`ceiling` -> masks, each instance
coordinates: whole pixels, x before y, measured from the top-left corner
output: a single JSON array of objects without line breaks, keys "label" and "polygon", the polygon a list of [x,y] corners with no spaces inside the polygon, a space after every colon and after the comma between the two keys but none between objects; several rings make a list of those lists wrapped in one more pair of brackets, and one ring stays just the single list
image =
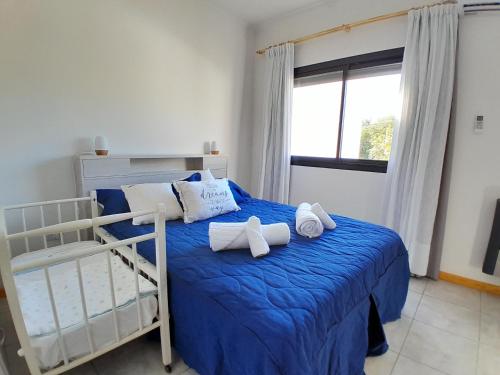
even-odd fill
[{"label": "ceiling", "polygon": [[213,2],[229,10],[229,11],[250,23],[256,23],[285,14],[326,2],[335,0],[210,0]]}]

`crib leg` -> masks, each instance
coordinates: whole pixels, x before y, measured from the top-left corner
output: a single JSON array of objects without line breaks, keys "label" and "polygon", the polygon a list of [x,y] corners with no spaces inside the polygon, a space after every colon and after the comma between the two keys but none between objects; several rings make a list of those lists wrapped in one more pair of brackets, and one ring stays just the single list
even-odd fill
[{"label": "crib leg", "polygon": [[167,373],[171,373],[172,372],[172,368],[171,365],[165,365],[165,370]]}]

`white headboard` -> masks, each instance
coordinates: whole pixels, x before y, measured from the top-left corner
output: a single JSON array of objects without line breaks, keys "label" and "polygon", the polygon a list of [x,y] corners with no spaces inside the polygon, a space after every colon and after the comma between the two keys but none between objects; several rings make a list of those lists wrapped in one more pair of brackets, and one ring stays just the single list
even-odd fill
[{"label": "white headboard", "polygon": [[121,185],[142,183],[169,182],[187,177],[194,172],[206,169],[210,169],[213,175],[217,178],[227,177],[227,160],[224,156],[201,155],[112,155],[108,156],[80,155],[75,158],[75,169],[77,192],[78,196],[88,196],[92,190],[103,188],[120,188]]}]

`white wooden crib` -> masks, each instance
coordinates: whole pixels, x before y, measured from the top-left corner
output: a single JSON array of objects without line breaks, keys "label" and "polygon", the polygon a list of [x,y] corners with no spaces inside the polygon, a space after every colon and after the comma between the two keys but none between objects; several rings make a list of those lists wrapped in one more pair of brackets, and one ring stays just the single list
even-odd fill
[{"label": "white wooden crib", "polygon": [[[21,347],[17,354],[25,357],[27,364],[32,375],[46,374],[51,375],[59,374],[93,359],[157,328],[160,330],[163,363],[167,371],[171,372],[171,354],[166,270],[165,221],[165,209],[161,204],[156,211],[144,211],[105,216],[99,216],[95,192],[90,197],[51,201],[4,207],[0,214],[0,269],[12,317]],[[152,214],[155,218],[155,232],[119,241],[107,235],[102,226],[135,217]],[[153,266],[137,253],[137,244],[149,240],[155,240],[157,266]],[[21,232],[7,229],[17,216]],[[47,217],[51,211],[57,223],[46,226]],[[70,221],[64,221],[63,216],[71,210],[73,215]],[[91,218],[80,218],[82,212],[91,212]],[[56,246],[49,246],[55,239],[60,241]],[[100,242],[82,241],[89,237]],[[23,253],[16,256],[20,246]]]}]

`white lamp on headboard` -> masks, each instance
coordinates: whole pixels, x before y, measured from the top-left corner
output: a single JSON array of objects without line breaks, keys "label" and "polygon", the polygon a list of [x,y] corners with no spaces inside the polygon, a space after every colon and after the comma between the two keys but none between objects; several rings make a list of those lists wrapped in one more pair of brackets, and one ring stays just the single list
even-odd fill
[{"label": "white lamp on headboard", "polygon": [[109,145],[107,140],[106,137],[102,136],[96,136],[95,139],[95,149],[96,155],[103,156],[104,156],[108,155],[109,149]]},{"label": "white lamp on headboard", "polygon": [[212,141],[211,144],[211,152],[209,152],[213,155],[219,155],[220,151],[218,150],[216,141]]}]

